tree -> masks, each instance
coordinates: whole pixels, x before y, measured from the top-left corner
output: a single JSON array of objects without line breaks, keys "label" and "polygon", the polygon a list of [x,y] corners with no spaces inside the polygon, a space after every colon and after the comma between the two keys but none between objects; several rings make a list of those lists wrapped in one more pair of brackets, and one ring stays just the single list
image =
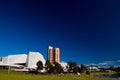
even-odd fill
[{"label": "tree", "polygon": [[114,66],[110,66],[110,68],[108,68],[112,71],[115,71],[115,67]]},{"label": "tree", "polygon": [[45,64],[45,68],[48,73],[53,73],[54,71],[54,67],[53,66],[49,61],[48,59]]},{"label": "tree", "polygon": [[55,67],[55,72],[60,73],[64,72],[63,71],[63,68],[62,67],[59,63],[55,62],[54,65],[55,65],[54,69]]},{"label": "tree", "polygon": [[81,68],[80,72],[83,73],[87,71],[88,70],[86,66],[82,64],[81,63]]},{"label": "tree", "polygon": [[117,67],[115,71],[118,72],[120,72],[120,67]]},{"label": "tree", "polygon": [[36,65],[37,65],[37,70],[42,70],[43,69],[43,65],[42,61],[38,61]]},{"label": "tree", "polygon": [[68,62],[68,67],[67,65],[68,71],[69,72],[77,73],[78,71],[78,67],[76,62]]},{"label": "tree", "polygon": [[73,73],[78,73],[80,68],[78,67],[80,66],[77,66],[73,68]]}]

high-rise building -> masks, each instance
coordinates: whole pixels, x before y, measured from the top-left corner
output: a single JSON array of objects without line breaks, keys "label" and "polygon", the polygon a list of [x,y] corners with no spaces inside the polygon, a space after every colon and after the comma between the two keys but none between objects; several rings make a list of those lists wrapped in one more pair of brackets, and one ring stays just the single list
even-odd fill
[{"label": "high-rise building", "polygon": [[58,48],[54,48],[50,46],[48,48],[48,61],[49,59],[50,63],[52,63],[52,64],[56,62],[59,63],[60,63],[60,49]]},{"label": "high-rise building", "polygon": [[60,63],[60,49],[59,48],[55,48],[54,50],[55,56],[55,62],[56,62]]},{"label": "high-rise building", "polygon": [[48,49],[48,59],[50,62],[51,63],[55,62],[54,61],[54,57],[53,59],[54,55],[53,53],[54,51],[53,47],[49,46]]}]

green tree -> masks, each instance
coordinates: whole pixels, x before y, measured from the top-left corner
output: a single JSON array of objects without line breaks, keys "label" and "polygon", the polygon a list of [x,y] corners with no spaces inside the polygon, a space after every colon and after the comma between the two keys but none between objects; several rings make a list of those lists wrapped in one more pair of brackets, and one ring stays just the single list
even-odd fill
[{"label": "green tree", "polygon": [[87,71],[88,70],[86,66],[82,64],[81,63],[81,68],[80,72],[83,73]]},{"label": "green tree", "polygon": [[73,69],[73,73],[78,73],[79,71],[79,67],[77,66],[76,65]]},{"label": "green tree", "polygon": [[55,67],[54,65],[55,71],[55,72],[60,73],[64,72],[63,71],[63,70],[62,66],[58,63],[56,62],[54,63]]},{"label": "green tree", "polygon": [[78,67],[76,62],[68,62],[67,69],[68,67],[68,72],[70,72],[74,73],[78,72]]},{"label": "green tree", "polygon": [[114,66],[110,66],[110,68],[108,68],[112,71],[115,71],[115,67]]},{"label": "green tree", "polygon": [[120,67],[118,67],[114,70],[117,72],[120,72]]},{"label": "green tree", "polygon": [[37,65],[37,70],[42,70],[43,69],[43,65],[42,61],[38,61],[36,65]]},{"label": "green tree", "polygon": [[53,73],[54,71],[54,67],[50,62],[48,59],[45,64],[45,68],[48,73]]}]

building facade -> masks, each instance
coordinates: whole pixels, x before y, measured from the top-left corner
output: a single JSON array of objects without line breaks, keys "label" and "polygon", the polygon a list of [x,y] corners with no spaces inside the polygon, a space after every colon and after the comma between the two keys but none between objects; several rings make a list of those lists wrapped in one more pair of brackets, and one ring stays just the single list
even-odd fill
[{"label": "building facade", "polygon": [[49,60],[51,64],[56,63],[54,62],[60,63],[60,49],[58,48],[54,48],[50,46],[48,48],[48,60]]},{"label": "building facade", "polygon": [[42,54],[38,52],[29,52],[28,57],[27,55],[26,67],[30,69],[38,68],[37,67],[37,65],[36,65],[38,61],[42,61],[44,67],[45,65],[45,60]]},{"label": "building facade", "polygon": [[45,66],[45,62],[46,62],[42,54],[38,52],[29,52],[27,56],[27,54],[22,54],[10,55],[0,58],[0,68],[1,66],[8,67],[9,66],[14,67],[21,68],[21,67],[29,69],[36,69],[37,67],[36,63],[40,60],[41,61],[42,61],[44,68]]}]

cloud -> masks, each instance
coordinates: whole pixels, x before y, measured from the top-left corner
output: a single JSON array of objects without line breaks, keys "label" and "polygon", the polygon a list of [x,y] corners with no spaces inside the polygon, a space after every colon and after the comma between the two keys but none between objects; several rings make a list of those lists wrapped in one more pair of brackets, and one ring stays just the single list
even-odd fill
[{"label": "cloud", "polygon": [[108,67],[114,65],[115,62],[113,61],[107,61],[97,64],[102,67]]},{"label": "cloud", "polygon": [[105,62],[101,63],[97,64],[99,65],[107,65],[107,63]]},{"label": "cloud", "polygon": [[116,67],[120,66],[120,60],[115,60],[117,61],[107,61],[101,62],[97,64],[93,63],[88,64],[88,66],[91,65],[96,65],[100,67],[106,67],[106,68],[111,66],[115,66]]},{"label": "cloud", "polygon": [[94,65],[98,65],[94,63],[89,63],[91,64],[87,64],[86,66]]},{"label": "cloud", "polygon": [[120,60],[117,60],[117,62],[120,62]]},{"label": "cloud", "polygon": [[116,60],[118,61],[106,61],[98,64],[99,66],[104,67],[104,66],[108,67],[113,66],[117,67],[120,66],[120,60]]},{"label": "cloud", "polygon": [[98,64],[92,63],[88,64],[91,65],[96,65]]}]

